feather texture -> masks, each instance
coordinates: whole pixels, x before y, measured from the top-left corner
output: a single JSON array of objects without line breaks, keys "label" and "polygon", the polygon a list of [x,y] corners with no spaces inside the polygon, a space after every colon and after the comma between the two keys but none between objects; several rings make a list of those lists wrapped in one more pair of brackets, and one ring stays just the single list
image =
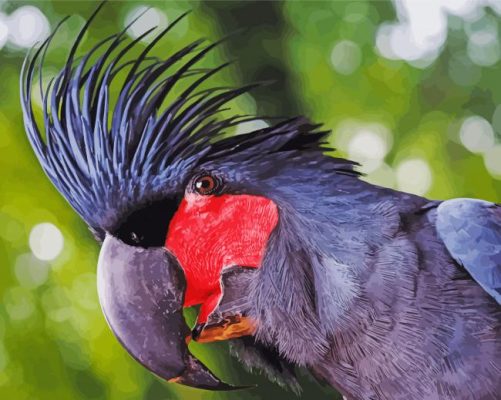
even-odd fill
[{"label": "feather texture", "polygon": [[454,199],[441,203],[437,210],[437,231],[454,259],[469,272],[472,277],[501,305],[501,207],[493,203],[474,199]]},{"label": "feather texture", "polygon": [[[151,30],[132,41],[127,41],[125,35],[128,28],[101,41],[83,56],[77,57],[79,47],[86,32],[102,6],[100,5],[82,28],[69,53],[65,65],[43,92],[41,84],[42,78],[40,71],[43,122],[42,126],[36,120],[31,98],[37,68],[41,71],[46,53],[57,30],[31,55],[26,56],[21,75],[21,101],[26,131],[32,146],[45,172],[56,187],[88,224],[97,237],[102,237],[104,230],[111,230],[130,212],[144,205],[183,191],[183,187],[194,168],[203,163],[222,158],[243,161],[258,154],[280,153],[287,154],[293,149],[318,149],[322,147],[326,132],[302,118],[294,118],[278,122],[269,128],[233,138],[222,138],[227,129],[242,122],[257,119],[246,115],[218,119],[218,115],[228,102],[254,88],[255,84],[234,88],[203,88],[204,84],[226,67],[228,63],[211,68],[201,68],[200,64],[208,53],[221,44],[223,40],[205,45],[203,39],[187,44],[163,60],[151,56],[154,46],[173,29],[187,14],[182,15],[157,34],[136,59],[128,57],[145,35],[152,34]],[[175,89],[178,94],[169,104],[164,104]],[[111,92],[111,85],[120,89],[115,99]]]}]

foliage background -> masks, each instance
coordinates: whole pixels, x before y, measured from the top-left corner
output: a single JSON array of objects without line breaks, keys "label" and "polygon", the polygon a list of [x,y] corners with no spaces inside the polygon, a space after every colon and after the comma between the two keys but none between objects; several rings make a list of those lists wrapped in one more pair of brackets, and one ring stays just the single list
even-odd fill
[{"label": "foliage background", "polygon": [[[240,28],[247,28],[224,43],[208,61],[213,64],[226,59],[236,59],[232,67],[218,76],[213,83],[235,85],[257,81],[274,81],[235,101],[232,111],[274,115],[303,114],[333,130],[332,143],[342,154],[364,162],[368,180],[437,199],[465,196],[501,201],[501,88],[499,34],[499,1],[470,1],[478,6],[462,15],[444,12],[447,38],[437,44],[432,56],[390,56],[382,27],[407,20],[401,5],[386,1],[276,2],[142,1],[112,2],[107,4],[85,39],[83,48],[124,27],[124,21],[140,6],[154,6],[153,20],[172,19],[189,8],[193,13],[157,47],[155,54],[162,56],[200,36],[215,40]],[[224,394],[211,393],[160,382],[136,363],[122,349],[107,328],[99,308],[95,287],[95,268],[99,249],[84,224],[54,189],[39,168],[24,134],[18,94],[19,71],[27,46],[16,44],[14,12],[27,4],[39,8],[52,28],[64,15],[74,15],[57,36],[43,72],[48,76],[57,72],[74,37],[97,3],[90,1],[61,2],[57,1],[22,2],[0,0],[0,398],[9,400],[36,399],[228,399],[289,398],[293,396],[262,377],[246,373],[227,353],[226,344],[193,345],[192,350],[213,370],[228,381],[241,384],[258,383],[257,389]],[[312,378],[302,373],[303,398],[335,397],[334,391],[317,385]],[[2,21],[10,19],[10,36],[2,41]],[[425,1],[421,5],[430,25],[435,22],[425,7],[435,7]],[[28,25],[17,26],[17,34],[30,31]],[[40,223],[51,223],[46,230],[32,229]],[[239,127],[237,133],[253,126]]]}]

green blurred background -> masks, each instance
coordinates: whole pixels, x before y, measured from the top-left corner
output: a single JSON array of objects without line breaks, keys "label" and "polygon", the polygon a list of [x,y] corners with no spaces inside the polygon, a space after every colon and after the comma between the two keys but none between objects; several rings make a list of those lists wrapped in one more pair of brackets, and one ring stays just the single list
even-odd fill
[{"label": "green blurred background", "polygon": [[[331,141],[341,154],[361,162],[368,181],[438,199],[468,195],[501,202],[501,88],[499,27],[501,10],[500,0],[465,0],[403,1],[273,2],[145,1],[109,2],[84,40],[83,49],[121,28],[147,5],[152,7],[128,33],[133,38],[152,25],[163,27],[188,8],[194,11],[154,51],[161,57],[200,36],[215,40],[240,28],[247,28],[229,40],[206,61],[210,64],[233,58],[236,63],[213,81],[213,85],[235,85],[257,81],[274,82],[234,101],[232,112],[271,115],[304,114],[332,130]],[[95,268],[99,249],[86,227],[46,179],[33,156],[24,133],[18,93],[18,72],[27,49],[46,36],[64,15],[73,15],[55,38],[43,73],[48,79],[56,73],[78,31],[98,3],[57,1],[23,2],[0,0],[0,400],[38,399],[282,399],[295,397],[260,376],[247,373],[228,354],[226,344],[192,345],[192,351],[226,381],[241,384],[259,384],[255,390],[218,394],[161,383],[127,355],[107,328],[96,299]],[[335,391],[318,385],[303,372],[304,398],[336,398]],[[232,135],[266,125],[266,120],[240,125]],[[34,98],[36,108],[41,99]]]}]

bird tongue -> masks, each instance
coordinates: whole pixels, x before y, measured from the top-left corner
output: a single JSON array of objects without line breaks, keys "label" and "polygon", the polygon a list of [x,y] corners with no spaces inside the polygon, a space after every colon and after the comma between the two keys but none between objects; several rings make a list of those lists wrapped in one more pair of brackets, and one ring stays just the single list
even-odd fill
[{"label": "bird tongue", "polygon": [[98,264],[98,292],[101,305],[107,321],[118,340],[130,354],[147,369],[164,379],[195,387],[214,390],[230,390],[236,388],[221,381],[189,352],[185,339],[189,334],[189,330],[184,320],[182,312],[184,290],[186,285],[183,273],[175,259],[163,248],[146,249],[130,246],[111,236],[107,236],[103,243]]},{"label": "bird tongue", "polygon": [[250,307],[249,298],[249,293],[250,283],[257,273],[255,268],[233,266],[222,270],[220,278],[221,296],[219,302],[213,311],[209,315],[206,322],[197,324],[192,331],[192,338],[198,342],[210,342],[231,339],[243,336],[252,335],[256,329],[256,322],[247,316]]}]

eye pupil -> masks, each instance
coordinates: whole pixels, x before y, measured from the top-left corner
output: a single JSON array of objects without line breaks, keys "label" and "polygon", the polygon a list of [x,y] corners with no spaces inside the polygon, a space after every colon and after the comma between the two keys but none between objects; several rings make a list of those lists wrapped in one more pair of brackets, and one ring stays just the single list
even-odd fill
[{"label": "eye pupil", "polygon": [[202,188],[206,189],[210,187],[211,187],[211,183],[209,179],[204,179],[199,182],[198,183],[200,188]]}]

